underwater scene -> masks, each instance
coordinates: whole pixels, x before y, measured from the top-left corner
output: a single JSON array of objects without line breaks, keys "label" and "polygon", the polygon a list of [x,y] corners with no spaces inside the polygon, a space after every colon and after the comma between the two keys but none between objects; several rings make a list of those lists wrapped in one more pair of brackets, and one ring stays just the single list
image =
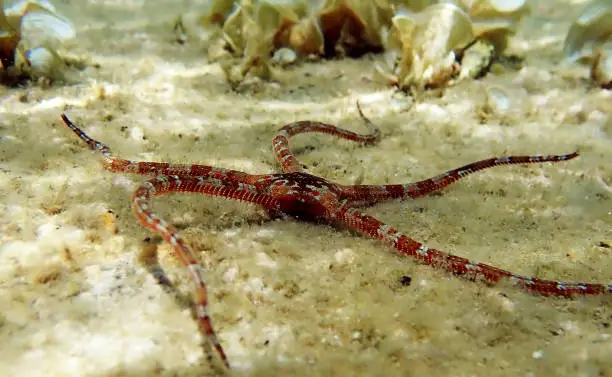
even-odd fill
[{"label": "underwater scene", "polygon": [[0,376],[457,376],[612,376],[612,0],[95,0],[0,0]]}]

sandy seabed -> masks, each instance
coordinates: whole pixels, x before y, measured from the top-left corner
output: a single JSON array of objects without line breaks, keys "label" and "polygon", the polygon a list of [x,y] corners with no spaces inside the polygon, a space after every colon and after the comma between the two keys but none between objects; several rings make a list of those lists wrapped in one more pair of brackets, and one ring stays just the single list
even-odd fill
[{"label": "sandy seabed", "polygon": [[[98,156],[83,146],[58,118],[64,110],[92,136],[106,142],[121,157],[150,161],[197,162],[254,173],[279,171],[271,151],[271,139],[281,124],[307,119],[329,122],[357,131],[365,130],[354,108],[357,99],[384,133],[379,145],[363,147],[323,135],[301,135],[293,141],[295,153],[310,172],[341,183],[404,183],[419,180],[479,159],[508,154],[560,154],[580,150],[582,156],[566,163],[503,167],[469,177],[438,195],[412,201],[384,203],[365,210],[430,246],[519,273],[551,279],[608,283],[612,282],[612,92],[590,86],[586,67],[561,67],[561,44],[571,21],[584,5],[565,1],[534,1],[534,10],[512,42],[511,51],[526,58],[523,69],[458,84],[439,96],[427,95],[416,101],[370,79],[375,57],[302,63],[279,71],[274,82],[251,80],[232,92],[217,63],[207,63],[207,41],[193,36],[185,45],[175,43],[171,25],[178,13],[196,13],[203,2],[87,1],[56,6],[77,25],[78,38],[67,52],[90,62],[72,85],[0,89],[0,376],[203,376],[223,374],[217,362],[206,361],[189,307],[190,280],[168,245],[139,225],[130,210],[129,197],[142,178],[103,171]],[[155,211],[179,228],[205,266],[214,325],[234,367],[232,375],[380,376],[612,376],[611,297],[565,299],[535,296],[507,285],[490,287],[453,277],[395,254],[380,243],[339,229],[293,221],[269,221],[261,210],[250,205],[195,195],[176,195],[155,200]],[[502,86],[513,100],[510,115],[482,117],[485,87]],[[178,295],[167,291],[151,275],[150,251],[157,248],[161,266],[176,284]]]}]

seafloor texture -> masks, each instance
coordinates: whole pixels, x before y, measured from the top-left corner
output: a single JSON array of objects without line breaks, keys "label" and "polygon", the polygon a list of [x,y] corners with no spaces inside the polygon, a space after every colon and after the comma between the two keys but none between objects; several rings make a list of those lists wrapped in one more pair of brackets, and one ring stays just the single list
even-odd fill
[{"label": "seafloor texture", "polygon": [[[57,7],[77,24],[78,39],[69,52],[90,61],[74,85],[0,89],[0,376],[204,376],[222,373],[217,363],[209,364],[198,346],[198,335],[189,310],[190,280],[168,245],[136,223],[128,199],[142,177],[117,175],[101,169],[98,157],[80,144],[58,119],[62,110],[122,157],[152,161],[199,162],[251,172],[271,172],[280,169],[271,152],[271,139],[281,124],[303,119],[326,121],[356,130],[365,130],[355,111],[356,99],[383,131],[383,140],[377,146],[361,147],[323,135],[304,135],[294,139],[295,152],[310,172],[343,183],[401,183],[422,179],[477,159],[506,154],[558,154],[581,150],[581,157],[566,163],[504,167],[470,177],[439,194],[415,201],[385,203],[366,210],[428,245],[520,273],[544,278],[612,283],[612,93],[589,86],[587,68],[560,66],[562,41],[571,20],[583,6],[563,1],[538,0],[510,49],[526,58],[524,69],[465,83],[415,102],[370,79],[374,57],[304,63],[281,71],[274,83],[251,80],[237,92],[230,90],[218,65],[206,63],[208,41],[192,37],[185,45],[175,43],[170,24],[178,12],[198,12],[197,3],[92,0]],[[221,340],[238,375],[367,376],[612,376],[611,297],[566,299],[537,297],[509,286],[490,287],[456,278],[395,254],[379,242],[341,230],[288,220],[268,221],[262,211],[249,205],[194,195],[179,195],[155,200],[156,211],[180,228],[204,265],[212,299],[210,310]],[[514,109],[510,116],[482,118],[483,89],[494,84],[511,93]],[[162,288],[151,275],[156,247],[161,265],[177,285],[178,295]]]}]

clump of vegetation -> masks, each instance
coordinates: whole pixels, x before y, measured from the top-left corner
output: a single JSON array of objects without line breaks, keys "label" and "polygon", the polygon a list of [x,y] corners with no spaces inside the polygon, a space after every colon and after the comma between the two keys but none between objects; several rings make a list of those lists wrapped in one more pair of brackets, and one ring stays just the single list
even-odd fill
[{"label": "clump of vegetation", "polygon": [[4,1],[0,0],[0,82],[6,85],[16,85],[25,81],[41,79],[51,80],[64,79],[65,60],[61,58],[57,52],[57,48],[66,41],[75,38],[75,29],[71,22],[58,14],[52,4],[44,0],[21,0],[10,6],[5,6]]},{"label": "clump of vegetation", "polygon": [[[268,80],[271,75],[270,65],[289,65],[302,56],[311,59],[321,57],[358,57],[367,53],[384,53],[384,64],[376,64],[377,77],[406,91],[451,85],[456,78],[469,79],[483,76],[504,51],[520,20],[530,10],[526,0],[456,0],[452,2],[429,0],[385,0],[373,1],[351,0],[213,0],[200,20],[203,25],[219,25],[224,48],[217,54],[208,54],[214,60],[220,60],[230,82],[240,82],[249,73]],[[238,65],[227,59],[227,53],[243,59]],[[466,56],[465,65],[461,59]]]}]

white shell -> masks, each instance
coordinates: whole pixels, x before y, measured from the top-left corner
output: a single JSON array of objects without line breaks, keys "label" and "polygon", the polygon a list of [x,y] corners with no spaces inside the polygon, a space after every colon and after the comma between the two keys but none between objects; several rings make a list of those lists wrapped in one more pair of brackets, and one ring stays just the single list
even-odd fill
[{"label": "white shell", "polygon": [[612,36],[612,2],[609,0],[600,0],[590,4],[573,23],[565,40],[563,53],[565,58],[568,62],[573,62],[585,58],[591,58],[595,56],[595,50],[596,46]]},{"label": "white shell", "polygon": [[44,0],[21,0],[10,6],[4,8],[5,13],[8,17],[17,16],[21,16],[34,9],[38,9],[46,11],[50,13],[55,13],[56,11],[55,7],[48,1]]},{"label": "white shell", "polygon": [[455,60],[455,51],[464,47],[474,40],[472,26],[469,16],[459,7],[451,3],[440,3],[428,7],[420,13],[394,16],[392,20],[393,27],[389,35],[387,43],[388,47],[401,46],[402,52],[402,57],[397,74],[400,87],[405,88],[413,86],[420,88],[428,86],[443,86],[456,71]]},{"label": "white shell", "polygon": [[33,34],[36,33],[40,37],[37,39],[52,40],[63,42],[72,39],[76,36],[76,30],[71,22],[55,14],[40,12],[32,12],[25,15],[22,19],[21,25],[22,29],[22,34],[26,35],[30,35],[29,39],[33,39]]},{"label": "white shell", "polygon": [[57,45],[75,37],[76,31],[72,23],[57,13],[53,5],[45,0],[22,0],[6,8],[2,7],[4,2],[0,0],[0,42],[4,50],[3,63],[11,66],[15,66],[27,73],[34,76],[45,76],[51,78],[63,78],[61,70],[65,65],[54,49]]},{"label": "white shell", "polygon": [[47,41],[55,39],[61,41],[65,41],[74,37],[76,33],[75,29],[71,22],[58,14],[53,6],[49,1],[41,0],[22,0],[4,9],[4,13],[8,22],[14,29],[19,30],[20,33],[25,35],[39,33],[45,37]]},{"label": "white shell", "polygon": [[37,75],[45,75],[51,73],[56,65],[56,56],[51,51],[44,47],[37,47],[26,51],[25,56],[28,62],[33,73]]},{"label": "white shell", "polygon": [[527,0],[490,0],[491,6],[496,9],[500,12],[510,13],[515,12],[520,10],[527,5]]},{"label": "white shell", "polygon": [[458,2],[463,5],[471,18],[473,23],[475,38],[491,42],[495,47],[497,53],[501,53],[507,46],[509,36],[515,33],[518,24],[522,17],[529,12],[529,8],[527,0],[463,0]]},{"label": "white shell", "polygon": [[495,55],[495,50],[493,45],[481,40],[474,43],[469,47],[464,50],[459,75],[459,80],[466,79],[477,78],[483,76],[488,70]]},{"label": "white shell", "polygon": [[281,66],[286,66],[291,64],[295,62],[297,58],[297,55],[295,51],[289,48],[280,48],[274,52],[272,59],[271,58],[272,62]]},{"label": "white shell", "polygon": [[503,88],[496,86],[491,86],[486,89],[487,103],[487,108],[492,112],[497,115],[503,115],[507,114],[510,110],[512,105],[512,101],[507,93]]}]

